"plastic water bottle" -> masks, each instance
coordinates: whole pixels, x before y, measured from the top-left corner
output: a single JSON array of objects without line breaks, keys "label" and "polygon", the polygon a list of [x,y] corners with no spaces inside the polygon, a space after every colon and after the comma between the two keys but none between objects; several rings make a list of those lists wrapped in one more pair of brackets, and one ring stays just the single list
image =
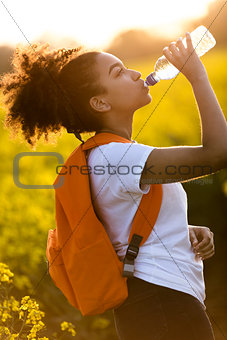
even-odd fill
[{"label": "plastic water bottle", "polygon": [[[149,86],[153,86],[162,79],[165,80],[174,78],[180,71],[168,61],[164,55],[158,59],[155,65],[154,71],[146,77],[145,83]],[[191,34],[192,42],[194,48],[199,57],[200,57],[210,50],[211,48],[215,46],[216,42],[212,35],[205,26],[201,25],[194,30]],[[185,47],[187,47],[186,39],[185,37],[182,41]]]}]

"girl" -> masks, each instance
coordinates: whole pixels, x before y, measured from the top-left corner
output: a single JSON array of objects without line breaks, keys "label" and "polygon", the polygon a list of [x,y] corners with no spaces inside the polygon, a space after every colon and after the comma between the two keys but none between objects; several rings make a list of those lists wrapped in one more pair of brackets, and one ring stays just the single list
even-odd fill
[{"label": "girl", "polygon": [[[109,143],[89,150],[87,161],[91,168],[100,165],[109,169],[101,176],[92,171],[90,176],[91,190],[95,211],[103,224],[120,259],[124,258],[131,226],[135,214],[143,194],[149,193],[150,183],[163,183],[163,200],[157,221],[148,239],[141,247],[135,262],[134,277],[127,280],[129,295],[125,302],[113,310],[116,329],[119,339],[164,340],[209,340],[214,339],[212,327],[205,310],[205,290],[202,258],[195,257],[191,243],[196,235],[200,242],[200,255],[205,259],[214,254],[213,235],[209,228],[188,226],[187,217],[187,196],[181,183],[188,180],[217,172],[227,166],[227,125],[223,114],[208,79],[205,68],[193,48],[190,34],[186,32],[187,48],[183,45],[181,37],[162,51],[167,59],[182,72],[191,84],[199,109],[202,126],[202,144],[198,146],[187,146],[160,148],[137,143]],[[125,68],[121,60],[110,54],[98,51],[81,51],[81,48],[48,52],[45,45],[33,45],[37,49],[17,49],[13,63],[16,68],[16,72],[4,75],[0,84],[6,97],[5,104],[8,108],[5,126],[13,129],[14,134],[21,128],[27,142],[34,148],[36,142],[44,132],[47,141],[49,131],[58,132],[63,126],[81,140],[80,133],[87,132],[103,133],[108,132],[131,140],[133,116],[135,111],[151,102],[151,96],[141,77],[141,72]],[[177,170],[183,165],[190,169],[185,175]],[[193,172],[197,166],[197,174]]]}]

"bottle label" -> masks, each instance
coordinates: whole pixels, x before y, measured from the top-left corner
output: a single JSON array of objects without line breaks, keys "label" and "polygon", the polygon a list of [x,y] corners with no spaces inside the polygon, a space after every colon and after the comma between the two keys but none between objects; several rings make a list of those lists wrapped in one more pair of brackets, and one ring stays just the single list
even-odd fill
[{"label": "bottle label", "polygon": [[147,76],[145,81],[148,86],[152,86],[156,84],[156,83],[160,81],[160,80],[155,74],[155,72],[152,72],[151,74]]}]

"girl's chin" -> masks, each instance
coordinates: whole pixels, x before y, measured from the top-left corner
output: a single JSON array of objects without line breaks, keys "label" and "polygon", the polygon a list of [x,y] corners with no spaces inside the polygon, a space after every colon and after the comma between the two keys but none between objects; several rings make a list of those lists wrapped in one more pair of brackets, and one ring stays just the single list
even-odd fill
[{"label": "girl's chin", "polygon": [[150,95],[147,95],[145,98],[145,99],[141,107],[143,107],[149,104],[150,102],[151,104],[152,98]]},{"label": "girl's chin", "polygon": [[149,98],[149,104],[152,100],[152,97],[148,92],[147,98]]}]

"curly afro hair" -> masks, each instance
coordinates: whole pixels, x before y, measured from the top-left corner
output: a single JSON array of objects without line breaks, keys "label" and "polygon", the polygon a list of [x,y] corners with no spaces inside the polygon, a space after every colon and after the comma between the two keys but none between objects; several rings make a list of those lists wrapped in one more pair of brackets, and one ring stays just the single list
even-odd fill
[{"label": "curly afro hair", "polygon": [[50,132],[56,133],[62,130],[62,127],[66,128],[68,132],[73,132],[77,137],[79,133],[88,132],[95,132],[101,128],[101,122],[95,114],[95,110],[90,106],[89,99],[93,96],[104,93],[106,93],[106,89],[99,84],[99,75],[95,68],[97,55],[102,52],[98,51],[87,50],[81,46],[71,49],[48,50],[49,44],[42,44],[39,43],[28,46],[16,47],[12,60],[13,69],[12,73],[4,73],[0,80],[0,87],[4,96],[3,103],[6,109],[6,114],[4,123],[4,127],[11,130],[13,139],[20,129],[25,139],[34,150],[37,141],[44,133],[46,142],[50,142]]}]

